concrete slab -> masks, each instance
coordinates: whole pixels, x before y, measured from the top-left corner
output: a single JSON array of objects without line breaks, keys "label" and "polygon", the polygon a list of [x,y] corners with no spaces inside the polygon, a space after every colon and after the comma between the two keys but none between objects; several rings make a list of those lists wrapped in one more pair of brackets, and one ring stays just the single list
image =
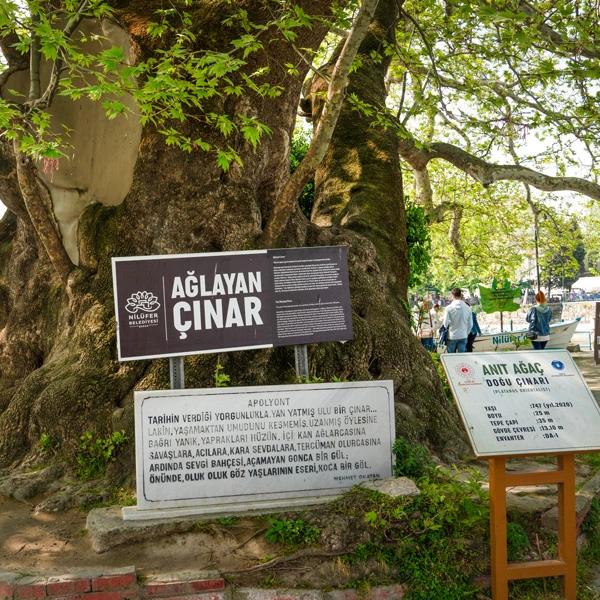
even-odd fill
[{"label": "concrete slab", "polygon": [[415,483],[410,479],[406,477],[399,477],[397,478],[388,478],[380,480],[365,482],[360,486],[369,489],[374,490],[391,497],[416,496],[421,493]]},{"label": "concrete slab", "polygon": [[[281,511],[308,510],[318,508],[340,496],[322,496],[312,498],[290,499],[278,501],[266,501],[260,506],[256,504],[249,509],[247,504],[241,505],[232,511],[231,505],[221,505],[218,510],[206,513],[201,506],[198,512],[193,511],[190,515],[190,507],[179,509],[136,510],[133,506],[123,510],[119,507],[100,508],[91,510],[87,517],[86,526],[93,550],[98,553],[102,553],[120,545],[140,542],[156,537],[184,533],[194,530],[200,522],[213,521],[221,517],[238,516],[257,516]],[[371,482],[365,482],[364,486],[394,497],[419,495],[419,490],[412,480],[403,477],[397,478],[392,477]],[[124,518],[125,510],[132,511]]]}]

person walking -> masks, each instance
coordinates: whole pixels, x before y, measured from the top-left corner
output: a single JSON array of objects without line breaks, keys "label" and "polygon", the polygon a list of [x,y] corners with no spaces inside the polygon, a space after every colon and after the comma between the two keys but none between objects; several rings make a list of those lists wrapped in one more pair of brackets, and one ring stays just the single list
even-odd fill
[{"label": "person walking", "polygon": [[550,323],[552,316],[552,310],[547,304],[544,292],[538,291],[535,296],[536,301],[536,305],[529,309],[525,320],[529,323],[529,331],[537,335],[532,340],[534,350],[543,350],[550,338]]},{"label": "person walking", "polygon": [[468,335],[467,339],[466,352],[473,352],[474,342],[477,336],[483,334],[478,323],[476,313],[472,310],[472,327]]},{"label": "person walking", "polygon": [[430,312],[431,322],[432,327],[436,336],[438,333],[443,321],[443,311],[439,303],[440,302],[435,302]]},{"label": "person walking", "polygon": [[418,330],[417,334],[420,339],[422,344],[428,351],[433,352],[435,351],[434,335],[434,331],[432,319],[430,312],[429,302],[424,299],[420,308]]},{"label": "person walking", "polygon": [[473,326],[472,312],[470,308],[464,301],[461,288],[453,288],[451,292],[452,301],[446,308],[444,312],[443,325],[448,329],[447,350],[448,353],[464,353],[466,349],[468,335]]}]

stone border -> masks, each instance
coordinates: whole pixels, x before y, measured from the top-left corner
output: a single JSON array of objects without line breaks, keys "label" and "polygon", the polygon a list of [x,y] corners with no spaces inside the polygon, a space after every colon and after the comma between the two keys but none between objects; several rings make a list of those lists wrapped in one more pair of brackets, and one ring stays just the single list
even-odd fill
[{"label": "stone border", "polygon": [[[576,498],[577,528],[579,530],[591,506],[592,501],[596,497],[600,497],[600,472],[598,472],[585,482],[585,483],[576,493]],[[543,527],[551,531],[558,531],[558,507],[555,506],[544,513],[541,518],[541,522]]]},{"label": "stone border", "polygon": [[244,588],[234,589],[226,585],[222,576],[216,571],[184,572],[157,575],[150,577],[139,576],[134,566],[120,569],[102,570],[98,569],[80,570],[62,576],[44,577],[30,576],[12,572],[0,572],[0,600],[276,600],[402,600],[405,592],[403,585],[373,587],[367,592],[349,589],[328,591],[312,590]]}]

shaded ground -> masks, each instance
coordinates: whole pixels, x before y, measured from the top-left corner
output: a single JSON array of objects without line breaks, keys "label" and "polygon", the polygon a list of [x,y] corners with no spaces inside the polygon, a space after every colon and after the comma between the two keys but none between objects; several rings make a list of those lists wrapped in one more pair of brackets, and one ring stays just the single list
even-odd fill
[{"label": "shaded ground", "polygon": [[600,404],[600,365],[596,365],[594,361],[593,352],[580,352],[573,354],[573,356],[577,365],[599,404]]},{"label": "shaded ground", "polygon": [[261,538],[252,536],[265,527],[260,521],[242,520],[226,527],[217,523],[206,526],[206,530],[151,539],[146,542],[118,547],[106,553],[98,554],[91,549],[85,527],[86,513],[78,510],[52,514],[44,513],[35,514],[31,505],[0,497],[0,570],[46,574],[54,574],[91,566],[119,567],[133,565],[147,573],[186,570],[227,569],[234,570],[256,562],[257,558],[277,553]]}]

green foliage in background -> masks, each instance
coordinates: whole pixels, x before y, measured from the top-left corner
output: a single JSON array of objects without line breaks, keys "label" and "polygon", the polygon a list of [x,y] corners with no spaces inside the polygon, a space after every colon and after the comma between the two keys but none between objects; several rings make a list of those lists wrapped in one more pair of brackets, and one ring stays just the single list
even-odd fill
[{"label": "green foliage in background", "polygon": [[225,373],[223,365],[218,361],[217,362],[213,375],[215,387],[228,387],[230,383],[230,379],[231,379],[229,374]]},{"label": "green foliage in background", "polygon": [[427,218],[425,211],[422,207],[408,201],[405,206],[406,214],[408,255],[409,261],[409,288],[414,288],[423,284],[426,280],[426,276],[432,260],[431,251],[432,245]]},{"label": "green foliage in background", "polygon": [[529,538],[527,532],[520,523],[509,522],[507,526],[507,539],[508,557],[509,561],[515,561],[522,558],[523,552],[530,547]]},{"label": "green foliage in background", "polygon": [[[310,138],[305,134],[299,133],[293,136],[290,151],[290,173],[294,172],[306,154],[311,142]],[[314,179],[311,179],[304,187],[298,199],[299,206],[303,214],[310,220],[315,197],[315,186]]]}]

